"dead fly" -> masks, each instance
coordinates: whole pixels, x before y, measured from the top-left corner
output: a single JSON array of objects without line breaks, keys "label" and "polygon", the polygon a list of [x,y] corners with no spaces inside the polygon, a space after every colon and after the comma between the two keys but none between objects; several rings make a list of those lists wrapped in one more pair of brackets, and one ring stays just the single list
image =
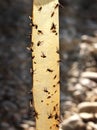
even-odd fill
[{"label": "dead fly", "polygon": [[56,90],[55,90],[54,94],[58,91]]},{"label": "dead fly", "polygon": [[33,44],[35,43],[31,41],[31,46],[35,45]]},{"label": "dead fly", "polygon": [[52,73],[54,71],[48,68],[47,71]]},{"label": "dead fly", "polygon": [[37,46],[40,46],[41,45],[43,41],[38,41]]},{"label": "dead fly", "polygon": [[53,87],[56,87],[56,85],[53,85]]},{"label": "dead fly", "polygon": [[62,61],[60,59],[56,62],[60,63]]},{"label": "dead fly", "polygon": [[47,93],[48,93],[47,87],[46,89],[45,87],[43,91]]},{"label": "dead fly", "polygon": [[56,79],[57,75],[55,75],[53,79]]},{"label": "dead fly", "polygon": [[56,30],[52,30],[53,34],[54,32],[56,36],[57,34]]},{"label": "dead fly", "polygon": [[53,117],[53,115],[51,113],[48,115],[48,119],[54,118]]},{"label": "dead fly", "polygon": [[36,58],[34,57],[36,56],[32,56],[32,59]]},{"label": "dead fly", "polygon": [[55,115],[55,119],[58,119],[59,117],[57,113]]},{"label": "dead fly", "polygon": [[38,27],[38,25],[31,23],[30,22],[30,26],[35,27],[36,30]]},{"label": "dead fly", "polygon": [[50,30],[56,30],[56,26],[53,22]]},{"label": "dead fly", "polygon": [[55,13],[53,12],[52,11],[51,17],[53,17]]},{"label": "dead fly", "polygon": [[57,31],[55,34],[56,35],[58,35]]},{"label": "dead fly", "polygon": [[37,10],[40,11],[42,10],[42,7],[41,7]]},{"label": "dead fly", "polygon": [[53,111],[56,111],[56,106],[54,106],[53,109]]},{"label": "dead fly", "polygon": [[55,9],[59,7],[60,5],[58,2],[54,8]]},{"label": "dead fly", "polygon": [[59,55],[60,52],[58,48],[56,48],[56,53],[58,53]]},{"label": "dead fly", "polygon": [[38,35],[41,34],[42,34],[44,33],[40,30],[38,30]]},{"label": "dead fly", "polygon": [[38,115],[39,117],[38,111],[37,113],[34,109],[34,114],[35,118],[39,119],[39,118]]},{"label": "dead fly", "polygon": [[50,99],[51,97],[52,96],[48,96],[47,99]]},{"label": "dead fly", "polygon": [[57,84],[60,84],[60,81],[58,81]]},{"label": "dead fly", "polygon": [[46,58],[46,56],[42,51],[42,53],[41,57],[44,58]]},{"label": "dead fly", "polygon": [[61,4],[59,3],[57,3],[54,8],[55,9],[57,9],[59,6],[63,8],[65,7]]},{"label": "dead fly", "polygon": [[52,25],[50,29],[52,32],[53,34],[54,32],[56,36],[57,34],[56,30],[56,26],[53,22]]},{"label": "dead fly", "polygon": [[60,125],[56,124],[56,127],[59,128],[59,126]]}]

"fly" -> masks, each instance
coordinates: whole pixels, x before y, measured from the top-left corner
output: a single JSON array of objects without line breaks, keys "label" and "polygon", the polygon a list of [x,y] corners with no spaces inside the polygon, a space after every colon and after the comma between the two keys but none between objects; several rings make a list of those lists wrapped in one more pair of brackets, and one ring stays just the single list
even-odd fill
[{"label": "fly", "polygon": [[51,96],[48,96],[47,99],[51,98]]},{"label": "fly", "polygon": [[46,56],[42,51],[42,53],[41,57],[44,58],[46,58]]},{"label": "fly", "polygon": [[57,84],[60,84],[60,81],[58,81]]},{"label": "fly", "polygon": [[32,59],[36,58],[34,57],[36,56],[32,56]]},{"label": "fly", "polygon": [[53,12],[52,11],[51,17],[53,17],[55,13]]},{"label": "fly", "polygon": [[57,75],[56,76],[55,74],[54,79],[56,79]]},{"label": "fly", "polygon": [[34,109],[34,115],[38,120],[39,118],[38,115],[39,117],[38,111],[37,113]]},{"label": "fly", "polygon": [[60,52],[58,48],[57,47],[56,53],[58,53],[59,55]]},{"label": "fly", "polygon": [[59,126],[60,125],[56,124],[56,127],[59,128]]},{"label": "fly", "polygon": [[51,113],[48,115],[48,119],[54,118],[53,117],[53,115]]},{"label": "fly", "polygon": [[47,88],[44,88],[44,92],[48,93],[48,92]]},{"label": "fly", "polygon": [[60,59],[56,62],[60,63],[62,61]]},{"label": "fly", "polygon": [[44,33],[40,30],[38,30],[38,34],[42,34]]},{"label": "fly", "polygon": [[42,10],[42,7],[41,7],[37,10],[40,11]]},{"label": "fly", "polygon": [[43,41],[38,41],[37,46],[40,46],[41,45]]},{"label": "fly", "polygon": [[53,110],[54,111],[56,111],[56,107],[54,105]]},{"label": "fly", "polygon": [[52,73],[54,71],[48,68],[47,71]]},{"label": "fly", "polygon": [[56,5],[54,8],[55,9],[59,7],[59,3],[57,4]]},{"label": "fly", "polygon": [[50,30],[56,30],[56,26],[53,22]]},{"label": "fly", "polygon": [[39,28],[38,27],[38,25],[32,23],[29,25],[31,25],[36,28],[35,29]]},{"label": "fly", "polygon": [[59,117],[57,113],[55,115],[55,119],[58,119]]},{"label": "fly", "polygon": [[56,87],[56,85],[53,85],[53,87]]}]

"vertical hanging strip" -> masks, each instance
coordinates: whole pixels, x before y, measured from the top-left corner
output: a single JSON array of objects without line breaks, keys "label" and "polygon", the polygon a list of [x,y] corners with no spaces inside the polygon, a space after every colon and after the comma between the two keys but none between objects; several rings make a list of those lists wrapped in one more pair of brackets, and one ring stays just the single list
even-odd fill
[{"label": "vertical hanging strip", "polygon": [[36,126],[36,130],[57,130],[59,129],[59,125],[60,103],[60,87],[59,68],[59,61],[60,63],[59,56],[59,5],[58,0],[34,0],[33,4],[32,32],[32,51],[33,49],[32,56],[33,76],[33,86],[32,90],[33,92],[34,106],[35,110]]}]

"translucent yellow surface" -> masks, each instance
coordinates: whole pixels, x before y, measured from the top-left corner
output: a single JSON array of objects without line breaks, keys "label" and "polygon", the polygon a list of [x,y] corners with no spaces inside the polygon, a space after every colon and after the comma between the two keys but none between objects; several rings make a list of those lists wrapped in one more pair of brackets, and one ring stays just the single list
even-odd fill
[{"label": "translucent yellow surface", "polygon": [[36,130],[58,130],[59,120],[59,110],[60,104],[59,106],[60,98],[60,92],[59,88],[60,84],[59,75],[59,29],[58,5],[58,0],[34,0],[33,7],[33,19],[32,38],[33,45],[32,47],[33,51],[32,55],[33,63],[32,61],[33,67],[33,72],[34,70],[33,77],[33,89],[34,105],[36,113]]}]

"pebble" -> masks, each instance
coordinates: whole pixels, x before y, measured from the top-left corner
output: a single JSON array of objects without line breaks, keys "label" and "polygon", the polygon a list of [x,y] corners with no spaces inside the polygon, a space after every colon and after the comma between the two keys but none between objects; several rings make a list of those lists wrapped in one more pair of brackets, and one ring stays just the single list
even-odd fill
[{"label": "pebble", "polygon": [[92,79],[97,81],[97,73],[96,72],[92,72],[86,71],[87,72],[82,72],[81,77],[83,78],[87,78]]},{"label": "pebble", "polygon": [[28,124],[23,124],[25,123],[21,124],[21,127],[26,130],[27,128],[28,130],[29,126]]},{"label": "pebble", "polygon": [[93,122],[88,122],[87,127],[89,128],[87,129],[92,128],[92,130],[97,130],[97,124],[96,124]]},{"label": "pebble", "polygon": [[79,83],[89,89],[93,89],[93,88],[97,87],[97,86],[96,82],[93,81],[89,79],[85,78],[80,78],[79,81]]},{"label": "pebble", "polygon": [[35,127],[31,127],[29,128],[27,129],[29,130],[35,130]]},{"label": "pebble", "polygon": [[26,120],[22,121],[26,124],[28,124],[30,126],[36,127],[35,126],[35,122],[30,120]]},{"label": "pebble", "polygon": [[79,113],[83,112],[92,113],[96,113],[97,111],[97,102],[83,102],[79,104],[78,107]]},{"label": "pebble", "polygon": [[81,119],[79,115],[76,114],[66,119],[60,124],[60,128],[63,130],[77,130],[75,129],[81,130],[85,130],[85,126]]},{"label": "pebble", "polygon": [[88,113],[82,112],[84,113],[80,113],[79,115],[84,121],[88,121],[93,119],[94,115],[92,113]]}]

